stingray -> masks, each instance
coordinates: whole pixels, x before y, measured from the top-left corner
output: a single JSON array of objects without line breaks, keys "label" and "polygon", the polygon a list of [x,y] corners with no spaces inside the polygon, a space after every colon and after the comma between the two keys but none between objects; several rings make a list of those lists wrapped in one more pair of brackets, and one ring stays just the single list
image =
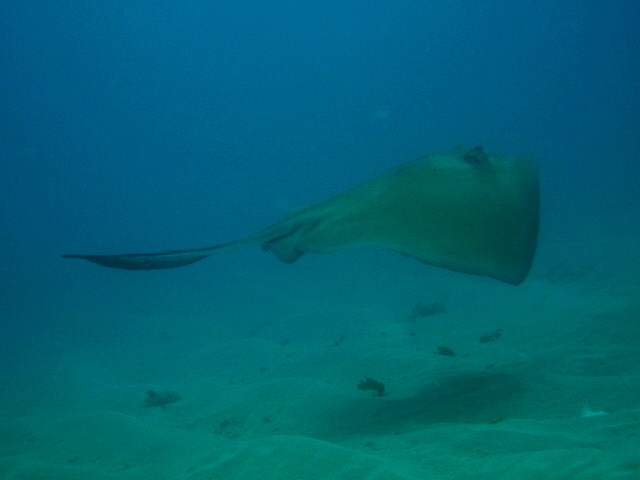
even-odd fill
[{"label": "stingray", "polygon": [[209,247],[153,253],[131,253],[111,255],[66,254],[61,257],[83,259],[105,267],[134,270],[170,269],[192,264],[218,252],[260,242],[264,251],[272,251],[281,262],[293,263],[306,253],[328,253],[352,247],[367,246],[389,249],[428,264],[463,273],[493,278],[514,285],[520,284],[529,272],[536,248],[539,217],[539,192],[537,172],[533,162],[527,158],[489,154],[481,147],[470,149],[459,147],[448,152],[425,156],[400,166],[370,181],[315,205],[292,214],[280,222],[249,236]]}]

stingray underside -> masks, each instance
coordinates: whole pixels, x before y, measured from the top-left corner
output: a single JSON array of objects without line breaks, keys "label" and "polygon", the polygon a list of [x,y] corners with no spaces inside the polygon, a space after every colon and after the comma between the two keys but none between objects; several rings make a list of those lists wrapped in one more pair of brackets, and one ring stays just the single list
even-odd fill
[{"label": "stingray underside", "polygon": [[279,227],[288,226],[289,233],[263,242],[263,248],[274,251],[281,260],[291,261],[308,252],[325,253],[348,247],[367,245],[390,249],[429,264],[465,273],[490,277],[512,284],[518,284],[526,277],[533,259],[537,242],[539,197],[537,173],[531,160],[517,157],[491,156],[478,148],[473,150],[457,149],[447,153],[423,157],[397,168],[389,173],[299,213],[284,221]]}]

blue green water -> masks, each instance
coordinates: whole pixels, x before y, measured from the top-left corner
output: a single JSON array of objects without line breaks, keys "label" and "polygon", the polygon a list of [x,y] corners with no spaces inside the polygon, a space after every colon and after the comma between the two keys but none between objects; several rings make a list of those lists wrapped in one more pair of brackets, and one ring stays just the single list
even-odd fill
[{"label": "blue green water", "polygon": [[[31,448],[69,414],[121,415],[123,433],[134,429],[127,418],[164,430],[212,437],[175,441],[208,445],[192,458],[176,452],[176,469],[165,468],[165,478],[206,478],[207,455],[230,455],[236,439],[249,442],[282,434],[304,437],[297,443],[271,447],[293,464],[320,440],[338,448],[354,448],[353,436],[378,435],[357,444],[371,455],[393,460],[384,471],[414,479],[428,474],[468,478],[474,458],[463,468],[428,466],[397,453],[423,440],[406,438],[402,447],[384,443],[405,425],[500,423],[505,419],[567,418],[598,391],[618,392],[591,408],[617,410],[619,424],[636,426],[640,372],[634,365],[640,303],[636,267],[640,266],[640,89],[640,6],[634,1],[235,2],[165,1],[55,2],[30,0],[2,2],[0,11],[0,335],[0,478],[31,478],[30,462],[38,458],[50,479],[101,474],[144,479],[147,471],[121,459],[90,462],[101,455]],[[293,266],[283,265],[256,249],[229,253],[183,269],[157,272],[121,272],[59,259],[61,252],[103,253],[200,247],[246,235],[304,207],[423,154],[443,151],[459,144],[484,146],[492,152],[534,155],[539,167],[542,198],[540,247],[530,280],[516,289],[437,270],[393,255],[368,250],[305,258]],[[493,396],[492,385],[515,392],[514,377],[535,391],[519,404],[516,394],[499,413],[473,396],[448,413],[422,401],[456,398],[459,377],[490,387],[477,395]],[[384,408],[354,405],[357,381],[376,374],[394,383],[397,403]],[[584,395],[557,406],[533,387],[536,368],[541,376],[574,375]],[[148,388],[182,390],[176,421],[140,413],[139,406]],[[303,416],[278,405],[291,395],[303,398],[306,384],[342,421],[316,411],[317,424],[307,428]],[[448,311],[413,330],[398,321],[418,302],[446,302]],[[478,350],[477,337],[496,328],[521,333],[501,351]],[[460,366],[433,364],[435,341],[457,343],[467,356]],[[634,437],[603,440],[596,432],[589,447],[609,452]],[[423,359],[431,368],[401,388],[399,378]],[[640,460],[631,455],[611,462],[632,479]],[[506,367],[497,378],[466,377],[502,361]],[[248,400],[271,405],[251,427]],[[208,387],[229,401],[222,413],[207,403]],[[239,463],[260,466],[259,455],[243,443]],[[561,347],[518,363],[543,340]],[[221,466],[210,478],[247,478],[248,473]],[[587,467],[557,478],[606,478]],[[381,422],[359,420],[355,412],[370,408]],[[221,389],[222,385],[256,385],[245,394]],[[467,446],[446,443],[453,453],[473,451],[474,436]],[[398,417],[391,411],[422,408],[432,412]],[[596,369],[562,363],[571,355]],[[524,316],[540,307],[540,327]],[[442,392],[425,387],[444,374]],[[527,441],[512,449],[527,460]],[[304,462],[289,475],[312,474]],[[344,472],[328,472],[318,478],[347,478]],[[77,420],[76,436],[93,427]],[[588,448],[569,439],[563,448]],[[327,458],[349,456],[331,449]],[[302,380],[282,385],[281,378]],[[344,342],[347,353],[334,352]]]}]

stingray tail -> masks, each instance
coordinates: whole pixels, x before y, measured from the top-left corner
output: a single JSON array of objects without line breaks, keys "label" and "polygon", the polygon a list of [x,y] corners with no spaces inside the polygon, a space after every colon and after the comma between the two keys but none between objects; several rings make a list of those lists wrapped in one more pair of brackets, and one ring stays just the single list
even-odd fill
[{"label": "stingray tail", "polygon": [[223,250],[235,248],[257,241],[255,235],[230,242],[213,246],[193,249],[179,250],[168,250],[164,252],[144,253],[131,253],[111,255],[100,255],[66,254],[61,255],[62,258],[82,259],[105,267],[118,269],[133,270],[145,270],[168,269],[176,268],[192,264],[208,257],[213,254]]},{"label": "stingray tail", "polygon": [[61,258],[71,258],[82,259],[106,267],[118,269],[135,270],[147,270],[176,268],[194,263],[208,257],[210,254],[198,254],[194,252],[186,251],[180,253],[170,252],[110,255],[62,254]]},{"label": "stingray tail", "polygon": [[291,263],[301,256],[305,252],[288,249],[288,243],[280,241],[292,233],[292,227],[287,221],[267,228],[253,235],[222,244],[194,249],[178,250],[168,250],[163,252],[145,253],[132,253],[108,255],[62,254],[61,258],[82,259],[104,267],[128,270],[149,270],[177,268],[195,263],[221,251],[240,247],[254,243],[262,242],[264,250],[272,250],[281,261]]}]

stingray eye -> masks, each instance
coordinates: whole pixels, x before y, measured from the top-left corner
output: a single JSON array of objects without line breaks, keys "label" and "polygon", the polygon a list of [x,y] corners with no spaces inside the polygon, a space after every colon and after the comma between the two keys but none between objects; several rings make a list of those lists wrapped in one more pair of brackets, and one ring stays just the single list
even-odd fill
[{"label": "stingray eye", "polygon": [[484,150],[482,146],[477,146],[464,154],[463,159],[468,163],[472,165],[480,165],[489,161],[489,156]]}]

